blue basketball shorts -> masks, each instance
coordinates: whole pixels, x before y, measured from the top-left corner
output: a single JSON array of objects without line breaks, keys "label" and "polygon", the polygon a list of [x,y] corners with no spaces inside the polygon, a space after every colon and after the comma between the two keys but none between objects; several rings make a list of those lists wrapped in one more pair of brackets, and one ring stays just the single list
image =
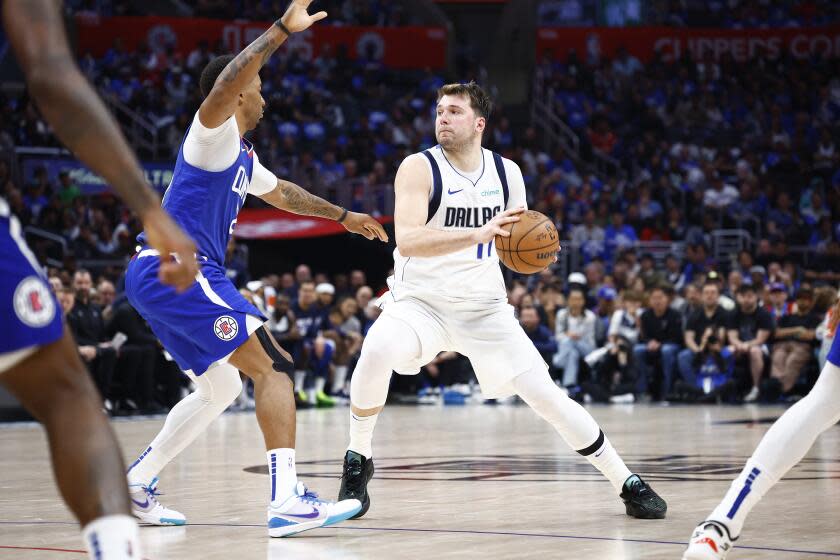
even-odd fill
[{"label": "blue basketball shorts", "polygon": [[161,283],[158,277],[160,258],[154,250],[142,250],[130,263],[126,272],[125,290],[129,301],[146,320],[154,333],[182,370],[201,376],[213,363],[223,362],[267,320],[260,311],[245,299],[226,276],[224,267],[199,255],[200,272],[192,286],[182,293],[177,293],[175,289]]},{"label": "blue basketball shorts", "polygon": [[0,339],[0,372],[10,368],[27,356],[36,348],[59,340],[64,332],[61,307],[49,286],[42,268],[24,240],[19,221],[11,213],[6,201],[0,198],[0,314],[3,324],[3,335]]}]

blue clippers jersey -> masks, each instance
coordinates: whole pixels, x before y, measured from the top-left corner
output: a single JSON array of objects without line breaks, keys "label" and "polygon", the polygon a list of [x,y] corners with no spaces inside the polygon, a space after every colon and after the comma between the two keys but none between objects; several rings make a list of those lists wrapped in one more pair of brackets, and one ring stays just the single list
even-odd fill
[{"label": "blue clippers jersey", "polygon": [[[247,140],[241,139],[239,156],[231,166],[223,171],[213,172],[200,169],[186,162],[183,153],[183,141],[179,151],[172,180],[163,198],[162,206],[196,243],[200,255],[206,256],[220,265],[224,265],[227,244],[233,231],[238,213],[244,203],[253,173],[254,154],[253,147]],[[139,243],[146,245],[146,235],[142,232],[137,238]]]}]

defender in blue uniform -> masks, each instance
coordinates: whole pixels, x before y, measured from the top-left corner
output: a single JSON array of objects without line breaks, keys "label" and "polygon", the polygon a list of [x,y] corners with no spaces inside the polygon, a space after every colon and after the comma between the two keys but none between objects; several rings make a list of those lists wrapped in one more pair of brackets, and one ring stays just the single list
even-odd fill
[{"label": "defender in blue uniform", "polygon": [[242,135],[256,126],[265,107],[258,70],[291,33],[304,30],[327,14],[307,14],[311,0],[294,0],[283,17],[236,57],[220,57],[210,62],[201,75],[201,89],[205,98],[180,147],[173,178],[162,205],[195,240],[200,271],[193,286],[181,294],[158,282],[158,268],[176,257],[147,248],[145,234],[138,239],[143,246],[128,267],[125,293],[182,369],[194,380],[197,390],[172,408],[160,433],[129,468],[128,476],[134,515],[156,525],[185,524],[185,516],[158,503],[155,491],[158,473],[237,397],[241,389],[239,370],[254,381],[257,418],[265,440],[270,478],[270,496],[267,519],[269,536],[285,536],[348,519],[362,508],[358,499],[335,503],[319,500],[297,480],[295,465],[295,406],[291,380],[286,374],[292,371],[291,359],[263,325],[267,318],[242,297],[224,273],[225,250],[248,192],[277,207],[296,213],[338,220],[351,232],[387,241],[383,227],[368,215],[349,212],[312,195],[295,184],[278,179],[259,163],[259,158]]},{"label": "defender in blue uniform", "polygon": [[[44,427],[50,443],[50,454],[59,492],[82,526],[85,545],[91,559],[122,560],[141,558],[136,520],[131,517],[121,451],[101,407],[102,403],[69,330],[63,327],[61,308],[49,288],[43,270],[24,241],[19,223],[4,200],[0,199],[0,314],[4,321],[4,335],[0,341],[0,381]],[[3,27],[24,74],[31,95],[58,138],[87,165],[102,176],[132,210],[138,214],[150,234],[150,243],[159,251],[184,255],[179,263],[169,263],[161,269],[161,278],[182,290],[193,282],[197,269],[194,257],[195,246],[161,209],[134,156],[106,108],[79,71],[68,46],[58,3],[51,0],[6,0],[1,3]]]},{"label": "defender in blue uniform", "polygon": [[739,475],[732,483],[724,498],[706,519],[696,527],[682,560],[724,560],[740,535],[747,516],[753,508],[770,489],[793,467],[802,460],[820,434],[840,422],[840,338],[836,332],[840,309],[839,301],[832,313],[833,324],[829,331],[834,331],[835,335],[824,366],[816,383],[809,393],[785,412],[769,429]]}]

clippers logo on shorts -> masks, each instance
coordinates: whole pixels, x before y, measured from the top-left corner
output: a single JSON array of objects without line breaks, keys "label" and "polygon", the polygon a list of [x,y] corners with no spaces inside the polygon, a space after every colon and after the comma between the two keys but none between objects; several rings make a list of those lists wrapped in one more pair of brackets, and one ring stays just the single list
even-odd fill
[{"label": "clippers logo on shorts", "polygon": [[45,283],[39,278],[35,276],[30,276],[21,281],[14,292],[13,303],[16,315],[26,325],[32,327],[42,327],[51,323],[55,315],[56,307],[53,299]]},{"label": "clippers logo on shorts", "polygon": [[229,341],[234,339],[238,332],[238,325],[235,319],[229,316],[221,316],[214,322],[214,331],[217,337],[225,341]]}]

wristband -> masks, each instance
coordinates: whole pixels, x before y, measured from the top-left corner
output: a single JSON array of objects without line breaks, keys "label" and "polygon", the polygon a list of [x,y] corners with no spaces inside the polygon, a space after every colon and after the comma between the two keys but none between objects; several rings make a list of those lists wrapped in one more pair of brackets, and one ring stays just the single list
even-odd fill
[{"label": "wristband", "polygon": [[292,33],[283,23],[281,19],[279,19],[274,22],[274,25],[278,27],[282,32],[286,34],[288,38]]},{"label": "wristband", "polygon": [[346,218],[348,214],[348,210],[346,208],[342,208],[342,210],[343,210],[341,215],[337,220],[338,223],[342,223]]}]

